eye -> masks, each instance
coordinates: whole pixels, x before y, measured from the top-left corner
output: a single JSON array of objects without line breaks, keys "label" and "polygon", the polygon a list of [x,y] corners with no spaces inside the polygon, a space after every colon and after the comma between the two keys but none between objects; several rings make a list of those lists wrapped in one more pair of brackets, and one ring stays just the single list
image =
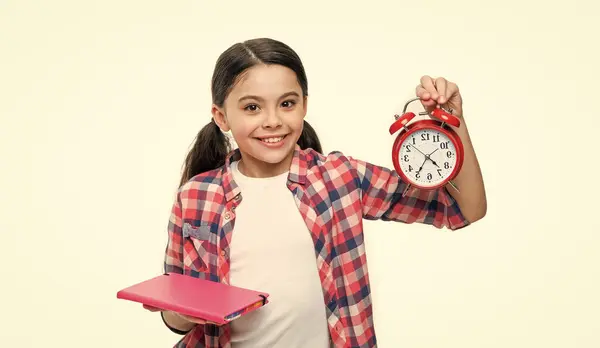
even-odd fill
[{"label": "eye", "polygon": [[296,101],[292,100],[287,100],[281,103],[282,107],[287,108],[292,108],[296,103]]},{"label": "eye", "polygon": [[250,105],[246,105],[244,108],[245,111],[254,112],[258,111],[259,108],[258,105],[254,104],[248,104]]}]

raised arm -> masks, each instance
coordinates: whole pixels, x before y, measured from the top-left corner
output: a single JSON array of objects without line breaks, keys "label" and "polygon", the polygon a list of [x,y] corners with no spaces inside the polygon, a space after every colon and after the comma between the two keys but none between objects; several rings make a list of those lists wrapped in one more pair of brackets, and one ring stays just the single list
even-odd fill
[{"label": "raised arm", "polygon": [[447,190],[457,202],[464,216],[472,223],[483,218],[487,212],[487,202],[484,183],[480,167],[478,161],[463,115],[463,101],[458,86],[453,82],[447,80],[441,77],[434,79],[428,76],[423,76],[419,84],[416,88],[416,96],[420,98],[423,105],[426,111],[430,112],[435,108],[439,106],[443,106],[452,110],[454,115],[459,117],[461,121],[460,127],[454,127],[463,144],[464,150],[464,161],[460,172],[454,181],[460,191],[458,191],[448,184]]},{"label": "raised arm", "polygon": [[460,172],[454,180],[459,191],[450,185],[434,190],[421,190],[417,188],[412,188],[405,192],[407,185],[395,171],[386,168],[362,161],[351,159],[351,165],[355,168],[362,190],[362,201],[364,218],[399,221],[409,223],[421,223],[430,224],[439,228],[445,227],[454,230],[464,227],[484,217],[487,211],[487,202],[481,170],[463,117],[462,98],[457,85],[443,78],[434,79],[424,75],[416,89],[416,94],[426,111],[430,112],[441,105],[450,110],[461,119],[460,127],[454,128],[462,141],[464,149],[464,161]]},{"label": "raised arm", "polygon": [[360,160],[349,158],[350,164],[355,170],[361,186],[362,195],[361,200],[363,211],[363,218],[371,220],[396,221],[406,223],[424,223],[440,228],[447,228],[454,230],[467,226],[469,222],[464,217],[456,201],[448,192],[446,188],[442,188],[430,191],[424,191],[414,188],[409,189],[403,197],[407,185],[394,170]]}]

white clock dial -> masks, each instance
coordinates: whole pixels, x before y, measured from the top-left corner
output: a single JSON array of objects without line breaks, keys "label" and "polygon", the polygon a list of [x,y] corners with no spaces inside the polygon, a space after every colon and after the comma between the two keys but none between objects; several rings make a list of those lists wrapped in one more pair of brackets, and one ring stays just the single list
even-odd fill
[{"label": "white clock dial", "polygon": [[436,186],[448,178],[452,173],[457,163],[457,151],[452,141],[443,133],[439,131],[430,129],[425,129],[416,131],[404,139],[400,149],[398,158],[402,172],[406,175],[411,183],[426,187],[432,187]]}]

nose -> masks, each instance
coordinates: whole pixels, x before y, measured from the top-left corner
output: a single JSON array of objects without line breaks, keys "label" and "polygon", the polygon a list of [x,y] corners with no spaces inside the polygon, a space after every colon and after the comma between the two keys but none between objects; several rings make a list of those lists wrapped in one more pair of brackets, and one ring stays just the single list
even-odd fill
[{"label": "nose", "polygon": [[278,111],[274,110],[265,113],[266,116],[263,125],[264,128],[277,128],[281,126],[282,125],[282,121],[281,116],[280,116]]}]

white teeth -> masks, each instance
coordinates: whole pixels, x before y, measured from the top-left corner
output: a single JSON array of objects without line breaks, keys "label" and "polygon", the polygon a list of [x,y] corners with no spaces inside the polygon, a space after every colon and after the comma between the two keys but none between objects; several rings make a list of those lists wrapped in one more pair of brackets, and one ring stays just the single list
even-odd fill
[{"label": "white teeth", "polygon": [[267,143],[276,143],[282,140],[284,138],[282,137],[277,137],[275,138],[265,138],[260,140]]}]

